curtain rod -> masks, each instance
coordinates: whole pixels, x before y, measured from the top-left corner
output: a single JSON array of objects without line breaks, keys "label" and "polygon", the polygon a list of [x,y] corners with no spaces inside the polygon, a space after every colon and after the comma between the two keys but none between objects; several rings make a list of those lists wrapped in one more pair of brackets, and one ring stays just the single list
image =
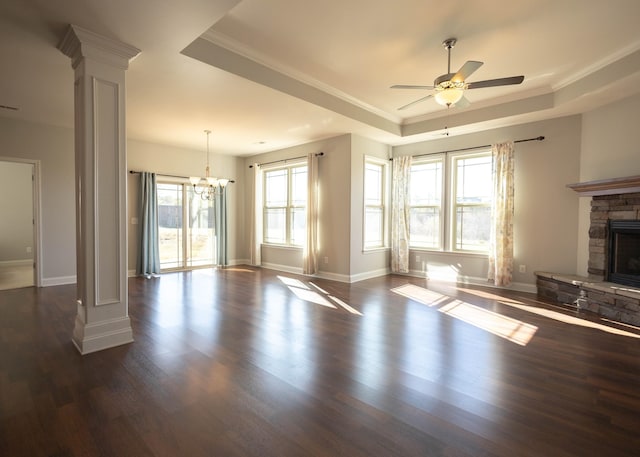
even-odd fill
[{"label": "curtain rod", "polygon": [[[455,149],[429,153],[415,155],[410,157],[421,157],[431,155],[447,153],[454,152],[458,152],[470,150],[488,148],[493,145],[479,145],[481,146],[476,146],[464,148]],[[515,140],[514,143],[519,143],[533,141],[541,141],[545,139],[544,135],[532,138]],[[392,158],[388,160],[393,160]]]},{"label": "curtain rod", "polygon": [[[174,178],[181,179],[189,179],[189,177],[173,175],[166,174],[156,173],[156,175],[164,177]],[[140,171],[130,170],[129,173],[132,174],[136,174],[143,173]],[[235,180],[229,180],[229,183],[235,183]]]},{"label": "curtain rod", "polygon": [[[275,163],[284,162],[286,163],[288,161],[300,159],[307,157],[308,156],[299,156],[301,157],[297,157],[291,158],[278,160],[270,162],[263,163],[257,164],[258,167]],[[315,153],[315,156],[323,156],[325,152],[318,152],[320,153]],[[249,168],[253,168],[253,165],[249,165]]]}]

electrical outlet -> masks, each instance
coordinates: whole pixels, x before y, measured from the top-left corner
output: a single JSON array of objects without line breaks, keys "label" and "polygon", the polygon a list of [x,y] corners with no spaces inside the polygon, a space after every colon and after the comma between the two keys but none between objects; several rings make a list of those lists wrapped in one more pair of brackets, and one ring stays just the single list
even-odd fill
[{"label": "electrical outlet", "polygon": [[522,273],[526,273],[526,265],[519,265],[519,272]]},{"label": "electrical outlet", "polygon": [[418,262],[420,262],[421,258],[420,255],[416,255],[415,257],[415,261]]},{"label": "electrical outlet", "polygon": [[324,263],[327,264],[329,263],[329,259],[326,255],[324,258]]},{"label": "electrical outlet", "polygon": [[26,246],[26,253],[32,253],[32,247],[28,246],[27,248]]}]

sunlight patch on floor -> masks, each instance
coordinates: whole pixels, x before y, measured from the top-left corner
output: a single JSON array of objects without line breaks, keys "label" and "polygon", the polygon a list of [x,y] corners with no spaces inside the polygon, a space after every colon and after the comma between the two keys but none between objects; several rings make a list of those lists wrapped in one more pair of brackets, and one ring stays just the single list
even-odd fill
[{"label": "sunlight patch on floor", "polygon": [[328,295],[329,298],[346,310],[352,314],[355,314],[361,316],[363,314],[338,298],[331,295]]},{"label": "sunlight patch on floor", "polygon": [[413,284],[406,284],[390,290],[393,292],[411,299],[423,304],[431,307],[440,305],[451,297],[449,297],[444,295]]},{"label": "sunlight patch on floor", "polygon": [[463,292],[471,294],[479,297],[493,300],[503,302],[501,303],[506,303],[523,304],[523,302],[508,298],[495,294],[485,291],[479,290],[475,290],[464,288],[458,287],[457,289]]},{"label": "sunlight patch on floor", "polygon": [[439,308],[438,311],[454,317],[482,329],[520,345],[526,346],[537,331],[538,327],[516,319],[511,318],[459,300],[456,300]]},{"label": "sunlight patch on floor", "polygon": [[548,309],[525,305],[514,302],[507,302],[500,300],[500,303],[510,306],[535,314],[573,325],[596,329],[610,333],[640,339],[640,335],[616,328],[601,324],[600,323],[586,320],[579,317],[572,316]]},{"label": "sunlight patch on floor", "polygon": [[293,287],[304,289],[310,289],[308,286],[301,281],[297,279],[281,276],[277,276],[279,280],[288,286]]},{"label": "sunlight patch on floor", "polygon": [[354,315],[362,316],[363,314],[342,300],[332,295],[314,283],[309,281],[307,286],[304,282],[300,280],[283,276],[277,276],[280,281],[286,285],[291,292],[295,294],[297,298],[306,301],[330,308],[335,309],[339,309],[341,308]]},{"label": "sunlight patch on floor", "polygon": [[[390,290],[395,293],[431,307],[436,307],[441,312],[520,345],[525,346],[529,342],[539,327],[511,318],[507,317],[480,307],[430,290],[413,284],[406,284]],[[503,297],[495,296],[495,299]]]},{"label": "sunlight patch on floor", "polygon": [[297,287],[288,286],[291,291],[299,298],[302,300],[308,301],[316,304],[336,309],[336,306],[316,292],[308,289],[304,289]]}]

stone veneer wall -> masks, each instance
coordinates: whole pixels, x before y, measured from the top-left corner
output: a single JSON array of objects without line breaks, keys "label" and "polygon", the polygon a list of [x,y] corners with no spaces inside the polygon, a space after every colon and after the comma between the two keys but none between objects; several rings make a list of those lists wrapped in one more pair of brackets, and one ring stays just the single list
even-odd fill
[{"label": "stone veneer wall", "polygon": [[589,238],[589,256],[588,269],[589,279],[600,281],[605,279],[607,272],[607,266],[609,261],[607,252],[608,234],[608,220],[640,220],[640,193],[626,193],[622,194],[593,196],[591,203]]},{"label": "stone veneer wall", "polygon": [[608,220],[640,220],[640,192],[605,195],[593,195],[591,203],[589,238],[589,247],[588,278],[544,272],[536,272],[538,296],[556,303],[575,306],[579,309],[594,312],[602,316],[620,322],[640,326],[640,289],[608,282],[604,282],[608,268]]},{"label": "stone veneer wall", "polygon": [[581,310],[591,311],[614,321],[640,326],[640,290],[631,287],[605,282],[593,282],[588,278],[543,272],[536,272],[538,296],[543,299],[549,300],[555,303],[574,306]]}]

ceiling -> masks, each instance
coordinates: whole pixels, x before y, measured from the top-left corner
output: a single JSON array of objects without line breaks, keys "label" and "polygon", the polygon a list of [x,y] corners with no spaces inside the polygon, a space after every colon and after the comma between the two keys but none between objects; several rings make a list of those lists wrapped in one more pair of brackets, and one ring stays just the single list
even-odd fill
[{"label": "ceiling", "polygon": [[[393,2],[361,0],[183,0],[176,2],[141,0],[0,0],[0,104],[18,109],[0,108],[0,116],[66,127],[73,126],[73,72],[70,61],[57,47],[70,23],[141,49],[127,71],[127,134],[129,138],[202,150],[206,141],[204,129],[213,129],[211,143],[213,152],[237,155],[251,155],[350,132],[393,145],[440,138],[446,125],[451,135],[582,112],[640,91],[640,2],[634,0],[589,1],[579,0],[464,1],[398,0]],[[452,53],[452,72],[469,59],[485,62],[468,81],[525,75],[522,85],[468,90],[469,108],[448,110],[430,99],[399,112],[398,108],[430,92],[389,89],[392,84],[429,85],[447,69],[447,54],[441,43],[450,36],[459,39]]]}]

